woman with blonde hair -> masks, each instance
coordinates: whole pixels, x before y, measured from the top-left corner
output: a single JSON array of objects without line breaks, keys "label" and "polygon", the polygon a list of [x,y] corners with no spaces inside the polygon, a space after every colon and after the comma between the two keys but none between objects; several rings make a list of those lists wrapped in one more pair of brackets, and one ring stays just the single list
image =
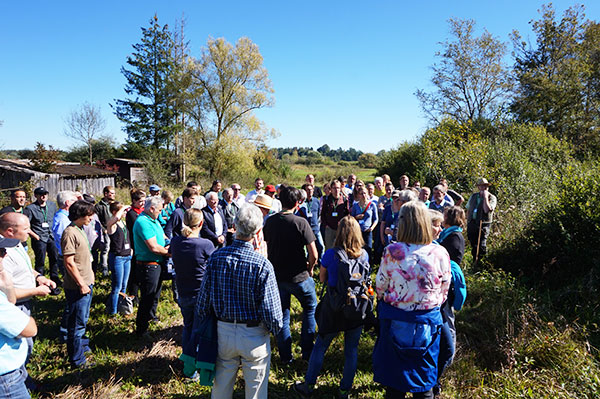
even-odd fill
[{"label": "woman with blonde hair", "polygon": [[449,255],[443,247],[432,243],[433,236],[431,218],[425,205],[416,201],[411,201],[401,207],[398,219],[398,229],[397,242],[386,246],[376,280],[376,287],[378,300],[378,314],[380,321],[380,332],[373,351],[373,363],[374,381],[379,382],[386,387],[386,398],[404,398],[407,392],[412,392],[414,398],[433,398],[432,390],[437,380],[437,365],[440,341],[440,333],[443,322],[440,307],[446,299],[451,279],[451,272]]},{"label": "woman with blonde hair", "polygon": [[[340,331],[344,331],[344,362],[343,375],[339,389],[339,398],[347,398],[353,382],[357,367],[358,345],[364,322],[345,319],[341,312],[332,313],[327,306],[322,306],[322,314],[319,319],[328,321],[326,326],[320,324],[316,341],[309,360],[308,368],[305,378],[305,382],[295,384],[294,389],[303,397],[310,397],[323,363],[324,356],[330,344]],[[351,262],[359,262],[361,266],[366,269],[366,276],[370,274],[368,254],[363,248],[364,244],[360,227],[354,217],[348,215],[341,219],[337,231],[334,247],[327,250],[323,255],[320,270],[320,281],[327,284],[327,290],[335,290],[338,283],[338,268]],[[327,300],[326,296],[323,301]]]},{"label": "woman with blonde hair", "polygon": [[176,274],[176,282],[179,295],[179,304],[183,318],[182,347],[185,348],[190,339],[194,321],[194,310],[201,283],[206,270],[206,263],[209,257],[216,248],[210,240],[199,237],[203,222],[203,213],[200,209],[191,208],[186,210],[184,214],[181,235],[173,237],[170,248]]}]

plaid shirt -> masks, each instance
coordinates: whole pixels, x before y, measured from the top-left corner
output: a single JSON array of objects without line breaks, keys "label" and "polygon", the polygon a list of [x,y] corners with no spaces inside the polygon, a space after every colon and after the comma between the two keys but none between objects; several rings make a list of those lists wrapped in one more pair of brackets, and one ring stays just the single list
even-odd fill
[{"label": "plaid shirt", "polygon": [[272,264],[263,256],[256,252],[250,242],[235,240],[231,245],[215,251],[208,260],[206,273],[201,284],[196,311],[201,318],[208,313],[212,305],[217,319],[247,321],[262,321],[273,334],[277,334],[283,325],[283,319],[279,293]]}]

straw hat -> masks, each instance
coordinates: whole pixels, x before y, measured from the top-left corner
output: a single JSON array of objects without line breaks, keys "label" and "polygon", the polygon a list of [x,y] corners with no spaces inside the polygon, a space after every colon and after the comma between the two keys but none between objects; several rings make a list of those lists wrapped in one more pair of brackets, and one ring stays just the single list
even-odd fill
[{"label": "straw hat", "polygon": [[260,195],[257,195],[254,201],[254,204],[259,207],[270,210],[272,206],[273,200],[272,198],[268,196],[263,194],[258,194]]},{"label": "straw hat", "polygon": [[477,181],[476,186],[482,185],[489,186],[491,185],[486,178],[481,178]]}]

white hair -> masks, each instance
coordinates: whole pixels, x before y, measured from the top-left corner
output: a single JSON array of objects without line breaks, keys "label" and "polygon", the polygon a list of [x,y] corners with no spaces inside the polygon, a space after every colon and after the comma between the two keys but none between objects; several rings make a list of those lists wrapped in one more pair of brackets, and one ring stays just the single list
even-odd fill
[{"label": "white hair", "polygon": [[223,191],[223,195],[224,197],[226,192],[229,198],[233,198],[233,189],[231,188],[225,188]]},{"label": "white hair", "polygon": [[301,197],[301,198],[303,202],[307,200],[307,193],[304,189],[300,189]]},{"label": "white hair", "polygon": [[241,206],[235,217],[234,223],[236,227],[236,237],[242,239],[248,239],[253,237],[263,226],[263,215],[259,208],[255,204],[246,203]]},{"label": "white hair", "polygon": [[212,191],[208,192],[205,196],[205,199],[208,200],[212,197],[216,197],[214,198],[218,200],[218,194],[216,192]]},{"label": "white hair", "polygon": [[378,176],[378,178],[377,176],[374,180],[375,183],[379,182],[383,183],[383,178]]},{"label": "white hair", "polygon": [[161,196],[150,196],[146,198],[144,208],[145,210],[149,210],[151,207],[155,207],[155,208],[164,203],[164,201]]},{"label": "white hair", "polygon": [[77,197],[74,191],[62,191],[58,193],[57,197],[57,201],[58,207],[62,209],[66,207],[67,205],[67,201],[73,201],[71,202],[77,201]]},{"label": "white hair", "polygon": [[444,193],[446,193],[446,189],[444,185],[440,184],[439,184],[433,187],[434,192],[436,190],[440,191]]},{"label": "white hair", "polygon": [[417,196],[415,192],[411,190],[406,189],[401,191],[400,192],[399,199],[404,203],[417,200]]}]

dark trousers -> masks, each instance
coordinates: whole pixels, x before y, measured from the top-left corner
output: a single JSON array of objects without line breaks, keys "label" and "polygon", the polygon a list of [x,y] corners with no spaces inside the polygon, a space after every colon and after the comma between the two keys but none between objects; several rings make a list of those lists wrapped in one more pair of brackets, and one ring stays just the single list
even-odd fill
[{"label": "dark trousers", "polygon": [[127,285],[127,292],[132,296],[138,298],[139,291],[139,287],[137,282],[138,278],[138,267],[137,262],[135,256],[135,252],[132,257],[131,262],[130,276]]},{"label": "dark trousers", "polygon": [[487,239],[489,235],[491,223],[483,223],[481,229],[481,235],[479,238],[479,221],[472,220],[468,223],[467,230],[467,236],[469,241],[471,245],[471,252],[474,261],[477,254],[477,244],[479,240],[479,259],[486,255],[487,251]]},{"label": "dark trousers", "polygon": [[161,277],[161,266],[157,264],[144,264],[137,262],[137,269],[138,283],[140,291],[140,297],[138,311],[136,319],[136,332],[139,336],[147,331],[150,319],[156,316],[156,310],[160,295],[162,282]]},{"label": "dark trousers", "polygon": [[35,255],[35,270],[44,276],[44,265],[46,254],[48,257],[51,280],[55,282],[59,285],[60,284],[59,271],[59,266],[57,263],[58,253],[54,241],[51,239],[46,242],[40,240],[36,240],[32,238],[31,241],[33,251]]}]

